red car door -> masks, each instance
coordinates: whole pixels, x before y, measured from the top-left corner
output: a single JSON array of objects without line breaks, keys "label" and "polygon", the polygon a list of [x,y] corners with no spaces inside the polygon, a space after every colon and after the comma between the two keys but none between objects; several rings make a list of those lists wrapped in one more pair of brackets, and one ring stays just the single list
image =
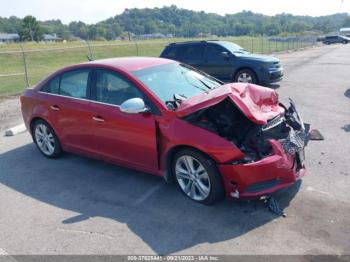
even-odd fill
[{"label": "red car door", "polygon": [[96,102],[91,101],[91,106],[94,116],[94,149],[96,153],[107,159],[120,162],[126,165],[152,172],[156,170],[158,166],[157,157],[156,130],[154,117],[151,113],[137,114],[128,114],[120,111],[119,105],[128,99],[138,97],[142,98],[143,95],[136,86],[122,76],[114,72],[101,69],[95,70],[95,83],[93,87],[92,97]]},{"label": "red car door", "polygon": [[51,110],[56,111],[55,125],[63,146],[72,150],[82,152],[92,152],[93,143],[92,142],[92,130],[94,122],[92,119],[92,115],[89,98],[90,93],[89,88],[89,77],[91,70],[89,69],[77,69],[79,70],[74,70],[63,73],[60,77],[60,83],[59,87],[58,98],[54,104],[50,105]]}]

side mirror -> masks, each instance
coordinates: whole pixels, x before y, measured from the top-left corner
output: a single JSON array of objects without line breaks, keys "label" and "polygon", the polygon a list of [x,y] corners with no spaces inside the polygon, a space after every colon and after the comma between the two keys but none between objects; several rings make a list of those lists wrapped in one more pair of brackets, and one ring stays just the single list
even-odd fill
[{"label": "side mirror", "polygon": [[121,112],[127,113],[130,114],[135,114],[149,112],[149,109],[145,104],[142,98],[133,98],[127,100],[120,105],[120,108]]}]

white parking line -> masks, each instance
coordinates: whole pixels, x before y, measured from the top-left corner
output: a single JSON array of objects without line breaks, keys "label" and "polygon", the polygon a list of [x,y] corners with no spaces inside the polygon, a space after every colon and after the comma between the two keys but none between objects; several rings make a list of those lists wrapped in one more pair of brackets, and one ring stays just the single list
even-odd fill
[{"label": "white parking line", "polygon": [[310,186],[307,186],[306,191],[319,193],[320,194],[327,196],[332,199],[334,200],[341,201],[345,203],[349,203],[350,205],[350,202],[346,200],[338,198],[334,196],[328,192],[319,190],[314,188]]},{"label": "white parking line", "polygon": [[314,187],[308,186],[307,186],[306,190],[309,191],[317,192],[323,194],[327,195],[331,197],[333,196],[329,193],[324,191],[323,191],[312,188]]},{"label": "white parking line", "polygon": [[103,233],[96,232],[90,231],[81,230],[67,229],[61,228],[57,228],[57,230],[64,232],[75,233],[89,235],[102,237],[114,240],[117,239],[114,236]]},{"label": "white parking line", "polygon": [[[18,262],[13,256],[9,255],[6,251],[1,248],[0,249],[0,261],[13,262]],[[7,257],[4,257],[5,256]],[[2,257],[4,258],[1,258]]]},{"label": "white parking line", "polygon": [[146,192],[146,193],[142,195],[137,199],[136,198],[135,205],[138,205],[142,203],[150,197],[165,185],[165,184],[166,183],[162,182],[158,184],[157,184],[151,188],[147,191]]},{"label": "white parking line", "polygon": [[8,255],[8,253],[4,250],[1,248],[0,249],[0,256],[3,255]]}]

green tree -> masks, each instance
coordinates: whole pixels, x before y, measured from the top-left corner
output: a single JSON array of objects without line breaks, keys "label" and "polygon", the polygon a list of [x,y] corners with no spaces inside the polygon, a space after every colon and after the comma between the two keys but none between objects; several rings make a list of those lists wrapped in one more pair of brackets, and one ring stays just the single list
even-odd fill
[{"label": "green tree", "polygon": [[157,32],[158,28],[155,22],[150,19],[148,19],[145,24],[144,26],[144,30],[146,31],[144,31],[146,34],[155,33]]},{"label": "green tree", "polygon": [[31,16],[27,16],[23,19],[22,23],[21,28],[19,32],[20,38],[23,41],[39,41],[42,39],[42,35],[43,35],[41,27],[40,27],[38,22],[35,17]]}]

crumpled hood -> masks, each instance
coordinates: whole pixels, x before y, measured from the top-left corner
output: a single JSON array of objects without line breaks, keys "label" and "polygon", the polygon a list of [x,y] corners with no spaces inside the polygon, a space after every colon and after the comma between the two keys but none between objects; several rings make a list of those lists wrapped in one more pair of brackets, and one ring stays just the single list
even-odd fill
[{"label": "crumpled hood", "polygon": [[183,117],[200,110],[215,105],[228,98],[246,115],[248,119],[257,124],[263,125],[267,124],[267,120],[271,119],[284,112],[284,109],[279,104],[278,99],[278,95],[274,90],[256,85],[244,83],[230,83],[209,91],[210,92],[204,92],[183,101],[176,111],[178,117]]}]

